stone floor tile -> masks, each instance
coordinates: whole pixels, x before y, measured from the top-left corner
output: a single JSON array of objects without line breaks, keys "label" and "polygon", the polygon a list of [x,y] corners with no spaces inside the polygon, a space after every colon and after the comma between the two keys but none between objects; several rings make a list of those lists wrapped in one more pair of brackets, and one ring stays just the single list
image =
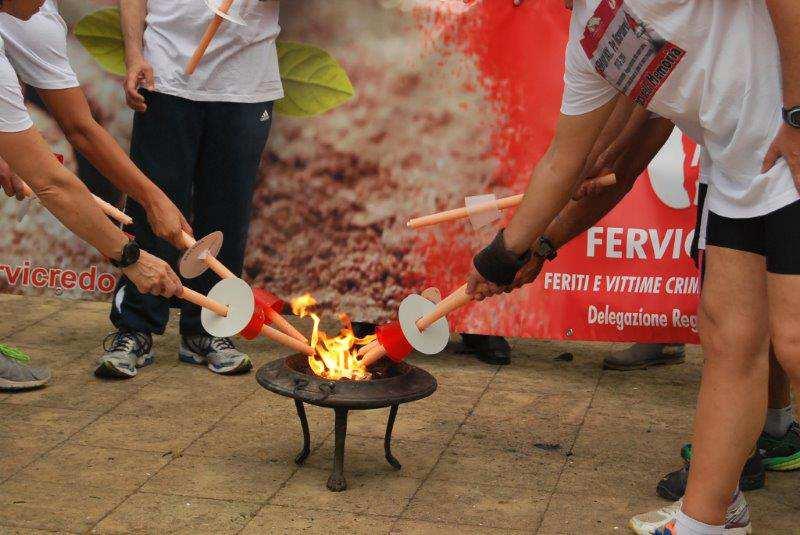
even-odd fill
[{"label": "stone floor tile", "polygon": [[262,503],[267,501],[293,473],[296,468],[286,464],[181,456],[162,469],[142,487],[142,491],[160,494],[171,494],[225,500]]},{"label": "stone floor tile", "polygon": [[94,487],[104,489],[113,489],[129,492],[134,491],[168,462],[170,458],[157,453],[129,450],[118,450],[68,443],[49,452],[16,476],[14,480],[37,482],[51,482],[67,486],[72,484],[84,487]]},{"label": "stone floor tile", "polygon": [[517,487],[505,487],[493,482],[488,481],[484,484],[468,484],[437,480],[430,480],[418,491],[402,518],[452,524],[462,523],[482,527],[516,529],[520,527],[537,525],[541,520],[547,501],[547,494]]},{"label": "stone floor tile", "polygon": [[301,533],[311,535],[350,535],[361,534],[365,535],[388,534],[395,519],[391,517],[364,515],[346,512],[340,512],[310,509],[298,504],[298,507],[270,506],[263,508],[241,533],[241,535],[261,535],[267,533]]},{"label": "stone floor tile", "polygon": [[101,517],[123,501],[125,493],[112,489],[102,489],[94,487],[84,487],[73,484],[64,485],[55,483],[39,482],[33,484],[23,479],[13,479],[0,486],[0,517],[2,522],[19,527],[26,527],[49,530],[58,530],[78,532],[87,530],[98,521]]},{"label": "stone floor tile", "polygon": [[391,516],[399,515],[407,505],[409,500],[420,485],[420,480],[405,477],[399,472],[384,474],[365,474],[359,475],[348,473],[345,465],[345,476],[347,480],[348,488],[346,492],[329,492],[325,486],[331,471],[305,467],[299,469],[296,473],[271,501],[270,505],[297,506],[298,502],[305,504],[310,508],[345,512]]},{"label": "stone floor tile", "polygon": [[193,534],[236,534],[249,523],[259,508],[258,504],[233,501],[226,501],[155,494],[140,492],[131,496],[94,528],[91,533],[106,534],[154,533]]}]

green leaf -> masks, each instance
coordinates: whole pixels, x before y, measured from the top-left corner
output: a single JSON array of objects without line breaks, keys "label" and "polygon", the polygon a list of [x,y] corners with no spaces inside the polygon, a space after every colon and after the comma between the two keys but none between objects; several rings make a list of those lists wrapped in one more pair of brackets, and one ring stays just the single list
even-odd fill
[{"label": "green leaf", "polygon": [[123,77],[126,73],[124,61],[124,43],[120,20],[120,11],[116,8],[109,8],[93,12],[79,21],[75,28],[75,35],[92,57],[107,71]]},{"label": "green leaf", "polygon": [[281,41],[277,43],[280,68],[285,94],[284,98],[276,103],[276,110],[281,114],[295,116],[309,116],[318,115],[337,107],[354,97],[355,91],[344,69],[326,51],[311,45],[292,42]]}]

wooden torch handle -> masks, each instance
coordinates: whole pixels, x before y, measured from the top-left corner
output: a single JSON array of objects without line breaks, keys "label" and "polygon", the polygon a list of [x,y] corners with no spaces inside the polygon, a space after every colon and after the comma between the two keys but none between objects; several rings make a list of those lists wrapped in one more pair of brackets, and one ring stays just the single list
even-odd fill
[{"label": "wooden torch handle", "polygon": [[315,355],[316,353],[314,349],[306,343],[304,343],[278,330],[266,325],[264,325],[261,332],[265,337],[304,354],[311,356]]},{"label": "wooden torch handle", "polygon": [[228,313],[228,308],[222,304],[217,302],[187,287],[183,287],[182,291],[179,297],[196,305],[210,310],[220,316],[226,317]]},{"label": "wooden torch handle", "polygon": [[[464,208],[460,208],[437,213],[409,220],[407,226],[413,229],[417,229],[440,224],[445,222],[468,218],[470,213],[475,214],[484,212],[496,209],[501,211],[518,206],[524,198],[524,194],[519,194],[513,196],[507,197],[494,201],[479,204],[474,206],[470,209]],[[613,174],[608,174],[590,180],[597,183],[602,186],[607,187],[616,184],[616,176]]]},{"label": "wooden torch handle", "polygon": [[205,258],[203,260],[218,276],[224,279],[236,278],[236,275],[225,266],[215,257],[210,254],[206,254]]},{"label": "wooden torch handle", "polygon": [[366,353],[360,361],[360,362],[365,368],[369,368],[384,356],[386,355],[386,351],[379,343],[366,352]]},{"label": "wooden torch handle", "polygon": [[472,299],[466,292],[467,285],[465,284],[450,295],[437,304],[435,309],[430,313],[418,320],[416,324],[420,331],[423,331],[440,319],[444,317],[453,311],[468,304]]},{"label": "wooden torch handle", "polygon": [[[133,219],[129,216],[114,206],[99,197],[95,195],[92,195],[93,200],[106,215],[119,222],[125,225],[129,225],[133,223]],[[36,197],[35,192],[27,184],[23,182],[22,189],[22,193],[25,198],[31,198]]]},{"label": "wooden torch handle", "polygon": [[22,192],[23,196],[27,199],[28,198],[35,197],[35,193],[34,192],[27,184],[23,182],[22,185]]},{"label": "wooden torch handle", "polygon": [[[217,14],[209,25],[198,46],[194,54],[187,65],[185,72],[188,76],[194,74],[207,49],[223,22],[223,18],[218,15]],[[232,5],[234,0],[224,0],[219,9],[224,13],[228,13]]]},{"label": "wooden torch handle", "polygon": [[295,328],[280,314],[270,307],[266,312],[269,316],[273,324],[277,326],[279,330],[285,333],[304,344],[308,344],[309,340]]},{"label": "wooden torch handle", "polygon": [[107,216],[125,225],[129,225],[133,223],[133,219],[122,211],[99,197],[95,195],[92,195],[95,202]]}]

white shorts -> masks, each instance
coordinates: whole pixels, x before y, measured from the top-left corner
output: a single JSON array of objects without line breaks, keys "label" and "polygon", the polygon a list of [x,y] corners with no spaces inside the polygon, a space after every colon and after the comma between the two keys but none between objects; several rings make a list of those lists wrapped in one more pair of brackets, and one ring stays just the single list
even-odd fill
[{"label": "white shorts", "polygon": [[57,6],[53,0],[46,0],[41,10],[28,21],[22,21],[7,15],[0,15],[0,33],[5,43],[6,54],[22,82],[39,89],[63,89],[74,88],[80,85],[67,55],[67,25],[58,12]]}]

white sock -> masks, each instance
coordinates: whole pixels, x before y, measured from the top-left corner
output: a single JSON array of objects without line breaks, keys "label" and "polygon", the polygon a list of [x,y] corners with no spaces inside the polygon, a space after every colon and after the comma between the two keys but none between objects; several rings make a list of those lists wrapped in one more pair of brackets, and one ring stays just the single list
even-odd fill
[{"label": "white sock", "polygon": [[784,437],[789,429],[794,420],[794,410],[791,404],[789,406],[778,409],[769,408],[767,411],[767,416],[764,431],[771,436],[777,438]]},{"label": "white sock", "polygon": [[684,514],[682,510],[680,510],[676,518],[676,525],[677,535],[724,535],[724,525],[716,526],[708,525],[693,519]]}]

